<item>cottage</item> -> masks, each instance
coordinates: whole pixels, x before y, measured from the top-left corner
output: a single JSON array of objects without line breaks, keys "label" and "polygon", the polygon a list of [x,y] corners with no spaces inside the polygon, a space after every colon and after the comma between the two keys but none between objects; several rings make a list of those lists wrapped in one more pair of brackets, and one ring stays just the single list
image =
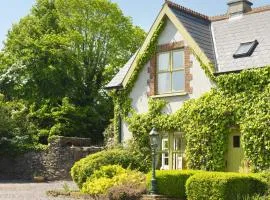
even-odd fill
[{"label": "cottage", "polygon": [[[166,1],[151,28],[143,45],[111,81],[106,88],[110,90],[125,90],[132,75],[137,72],[135,68],[139,58],[144,52],[157,32],[161,22],[165,22],[165,26],[159,34],[157,41],[157,48],[149,60],[140,71],[128,96],[132,99],[132,108],[138,113],[144,113],[148,111],[148,103],[149,99],[165,99],[168,103],[163,112],[170,114],[175,112],[189,99],[198,98],[216,85],[205,72],[207,67],[212,76],[229,73],[236,73],[242,70],[257,67],[263,67],[270,64],[270,6],[266,6],[257,8],[252,8],[252,3],[247,0],[230,0],[228,3],[228,12],[223,15],[211,17],[204,15],[170,1]],[[185,168],[185,141],[181,132],[165,133],[162,134],[160,165],[160,169],[180,169]],[[228,150],[226,160],[226,171],[238,171],[243,157],[243,152],[240,140],[241,134],[237,131],[232,131],[228,140]],[[132,134],[128,128],[128,124],[122,119],[119,126],[119,138],[122,143],[132,138]]]}]

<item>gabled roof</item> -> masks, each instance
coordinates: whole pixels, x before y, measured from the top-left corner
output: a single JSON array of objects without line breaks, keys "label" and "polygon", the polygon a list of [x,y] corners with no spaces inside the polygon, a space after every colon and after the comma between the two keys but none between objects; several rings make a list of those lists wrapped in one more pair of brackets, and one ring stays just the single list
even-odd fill
[{"label": "gabled roof", "polygon": [[[195,53],[200,59],[207,67],[211,63],[215,65],[215,74],[242,70],[257,67],[263,67],[270,64],[270,39],[269,35],[270,31],[270,5],[258,8],[255,8],[238,18],[230,18],[227,14],[218,16],[210,17],[197,12],[174,3],[170,1],[166,0],[164,5],[150,30],[144,43],[136,55],[132,57],[129,61],[107,86],[106,88],[114,88],[125,87],[135,67],[136,61],[139,55],[143,53],[159,23],[163,20],[165,16],[172,22]],[[251,56],[243,58],[234,58],[233,55],[239,47],[240,43],[248,42],[256,40],[260,43],[259,44]]]},{"label": "gabled roof", "polygon": [[[163,19],[166,17],[171,21],[182,35],[184,39],[188,42],[188,44],[201,59],[202,61],[203,62],[207,65],[212,62],[211,59],[206,56],[206,54],[191,35],[176,15],[171,8],[176,6],[178,4],[173,4],[172,2],[168,1],[166,1],[158,15],[147,36],[142,46],[139,50],[134,59],[133,62],[128,62],[125,66],[126,70],[128,67],[129,69],[126,74],[121,73],[124,71],[119,71],[119,72],[116,76],[118,81],[122,80],[121,85],[119,85],[119,82],[115,82],[116,84],[110,82],[105,88],[110,89],[122,87],[125,87],[134,70],[136,66],[136,59],[137,61],[139,55],[143,54],[153,35],[155,31]],[[197,14],[199,14],[189,9],[180,6],[178,9],[191,15]],[[188,25],[187,23],[186,26]]]},{"label": "gabled roof", "polygon": [[179,20],[184,26],[189,33],[199,46],[204,52],[207,57],[214,63],[215,63],[215,55],[213,42],[211,30],[211,22],[209,19],[209,17],[191,10],[179,5],[169,1],[166,1],[168,5]]},{"label": "gabled roof", "polygon": [[136,53],[135,53],[124,66],[125,67],[122,67],[119,71],[107,85],[106,88],[107,89],[117,88],[120,89],[123,87],[122,83],[127,73],[131,66],[131,65],[133,62],[136,56]]},{"label": "gabled roof", "polygon": [[[227,19],[219,21],[212,22],[213,35],[215,42],[217,62],[217,72],[219,73],[235,71],[257,67],[262,67],[270,64],[270,9],[269,11],[259,12],[242,16],[241,18],[233,19]],[[249,42],[257,40],[259,44],[255,49],[251,56],[244,57],[240,58],[234,58],[233,55],[239,47],[241,43]]]}]

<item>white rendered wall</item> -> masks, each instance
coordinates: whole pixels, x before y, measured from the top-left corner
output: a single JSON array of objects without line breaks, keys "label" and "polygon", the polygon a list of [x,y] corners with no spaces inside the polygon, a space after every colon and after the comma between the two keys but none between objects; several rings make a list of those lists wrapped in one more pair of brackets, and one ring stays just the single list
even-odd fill
[{"label": "white rendered wall", "polygon": [[194,55],[192,55],[191,60],[193,63],[192,67],[191,68],[191,73],[193,77],[193,79],[191,82],[191,86],[193,89],[193,93],[189,96],[192,98],[198,98],[203,94],[209,91],[210,91],[211,88],[214,87],[214,83],[210,81],[210,80],[205,73],[197,59],[196,59]]},{"label": "white rendered wall", "polygon": [[150,66],[150,62],[148,62],[143,68],[140,73],[136,82],[130,94],[130,98],[132,99],[132,106],[135,111],[139,113],[144,113],[148,111],[148,99],[147,92],[149,91],[149,87],[147,84],[147,82],[149,78],[149,74],[147,70]]},{"label": "white rendered wall", "polygon": [[122,119],[121,126],[121,142],[124,142],[130,140],[132,138],[132,134],[128,129],[128,124],[124,121]]},{"label": "white rendered wall", "polygon": [[167,20],[166,26],[163,31],[160,35],[158,41],[158,45],[166,44],[175,42],[182,41],[184,40],[182,36],[178,31],[174,25],[170,20]]},{"label": "white rendered wall", "polygon": [[[193,89],[193,93],[182,96],[162,97],[168,104],[166,106],[163,111],[164,113],[169,114],[176,112],[183,104],[186,101],[192,98],[198,98],[203,94],[211,89],[212,85],[211,81],[209,79],[205,74],[199,63],[192,54],[191,59],[193,64],[191,68],[191,74],[194,76],[191,82],[191,86]],[[149,80],[149,74],[147,70],[150,65],[149,61],[143,68],[139,75],[137,80],[130,94],[130,98],[132,99],[132,107],[139,113],[146,113],[148,110],[148,98],[147,93],[149,90],[147,83],[148,78]],[[158,45],[182,41],[184,40],[182,36],[172,23],[172,22],[168,21],[164,30],[161,34],[158,40]],[[132,138],[132,134],[129,132],[127,123],[122,120],[122,131],[121,135],[122,141],[126,141]]]}]

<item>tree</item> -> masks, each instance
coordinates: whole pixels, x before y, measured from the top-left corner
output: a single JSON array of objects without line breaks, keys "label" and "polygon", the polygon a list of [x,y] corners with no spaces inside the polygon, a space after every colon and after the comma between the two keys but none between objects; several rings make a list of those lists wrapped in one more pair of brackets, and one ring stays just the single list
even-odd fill
[{"label": "tree", "polygon": [[[0,90],[9,99],[24,99],[30,104],[35,103],[33,112],[39,112],[45,104],[47,116],[53,116],[55,109],[62,109],[66,96],[71,105],[75,107],[73,115],[65,115],[66,122],[71,120],[74,127],[78,124],[79,128],[66,128],[60,130],[71,131],[68,135],[75,135],[83,131],[85,137],[91,137],[90,133],[94,135],[101,134],[112,116],[113,108],[112,101],[104,92],[103,87],[113,75],[139,47],[144,38],[145,34],[139,27],[133,26],[130,18],[125,17],[117,5],[106,0],[38,0],[29,15],[20,20],[18,24],[14,25],[8,35],[3,51],[0,56]],[[54,117],[49,118],[40,116],[34,120],[42,130],[46,129],[50,130],[59,120]],[[84,114],[76,118],[78,109]],[[44,123],[47,119],[51,123]],[[57,134],[65,134],[61,131]]]}]

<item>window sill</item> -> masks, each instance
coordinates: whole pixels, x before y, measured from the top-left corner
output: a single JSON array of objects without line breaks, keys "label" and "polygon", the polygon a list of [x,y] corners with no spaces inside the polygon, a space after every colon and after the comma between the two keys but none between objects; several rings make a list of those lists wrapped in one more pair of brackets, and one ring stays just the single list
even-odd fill
[{"label": "window sill", "polygon": [[173,97],[180,96],[184,96],[188,94],[187,92],[178,92],[180,93],[176,93],[164,94],[151,96],[151,98],[158,98]]}]

